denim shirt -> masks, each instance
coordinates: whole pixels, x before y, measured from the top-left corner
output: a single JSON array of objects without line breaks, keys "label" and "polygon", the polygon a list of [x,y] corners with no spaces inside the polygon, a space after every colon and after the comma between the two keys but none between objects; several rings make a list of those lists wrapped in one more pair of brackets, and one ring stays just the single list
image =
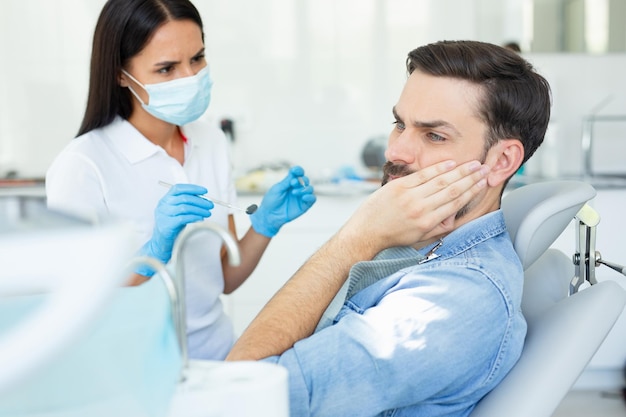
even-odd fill
[{"label": "denim shirt", "polygon": [[509,238],[501,211],[495,211],[462,226],[445,237],[434,258],[426,261],[425,256],[434,245],[418,250],[408,247],[391,248],[380,253],[374,260],[355,264],[350,273],[350,280],[360,274],[371,283],[347,299],[330,325],[321,327],[311,336],[298,342],[283,354],[264,360],[285,366],[289,370],[290,417],[311,416],[421,416],[468,416],[478,401],[499,383],[520,357],[526,332],[526,323],[520,308],[523,284],[523,270]]}]

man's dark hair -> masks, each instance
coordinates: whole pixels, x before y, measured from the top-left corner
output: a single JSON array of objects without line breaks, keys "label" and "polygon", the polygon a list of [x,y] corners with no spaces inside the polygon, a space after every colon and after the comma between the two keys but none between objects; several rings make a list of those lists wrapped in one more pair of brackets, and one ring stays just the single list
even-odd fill
[{"label": "man's dark hair", "polygon": [[409,74],[416,70],[433,76],[448,77],[465,80],[482,87],[483,93],[478,116],[487,124],[486,150],[502,139],[512,138],[520,140],[524,148],[523,164],[532,156],[544,139],[550,117],[551,97],[550,87],[546,79],[537,73],[532,65],[515,52],[497,45],[475,41],[442,41],[416,48],[408,54],[407,69]]}]

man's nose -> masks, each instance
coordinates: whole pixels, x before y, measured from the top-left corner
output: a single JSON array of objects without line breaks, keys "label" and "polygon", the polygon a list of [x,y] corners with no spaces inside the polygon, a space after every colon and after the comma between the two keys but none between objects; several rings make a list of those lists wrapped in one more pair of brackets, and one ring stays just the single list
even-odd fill
[{"label": "man's nose", "polygon": [[410,138],[406,131],[394,137],[393,133],[390,137],[387,148],[385,152],[385,157],[387,161],[409,165],[415,163],[417,152],[416,140]]}]

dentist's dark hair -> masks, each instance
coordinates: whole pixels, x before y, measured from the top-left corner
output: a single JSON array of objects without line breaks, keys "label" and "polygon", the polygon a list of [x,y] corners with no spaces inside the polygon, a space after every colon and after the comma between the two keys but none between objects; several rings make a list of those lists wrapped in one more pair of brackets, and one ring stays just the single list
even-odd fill
[{"label": "dentist's dark hair", "polygon": [[486,151],[501,139],[511,138],[520,140],[524,148],[523,164],[531,157],[543,141],[550,117],[551,97],[550,87],[546,79],[537,73],[532,65],[515,52],[497,45],[474,41],[442,41],[417,48],[409,53],[407,59],[407,70],[409,74],[416,70],[433,76],[450,77],[465,80],[480,86],[484,92],[478,115],[487,125]]},{"label": "dentist's dark hair", "polygon": [[131,93],[119,84],[121,71],[132,57],[141,52],[158,28],[165,23],[172,20],[192,20],[203,30],[202,20],[196,7],[189,0],[108,0],[101,12],[94,32],[90,69],[89,91],[85,114],[77,136],[81,135],[94,129],[108,125],[118,115],[125,119],[129,118],[132,110]]}]

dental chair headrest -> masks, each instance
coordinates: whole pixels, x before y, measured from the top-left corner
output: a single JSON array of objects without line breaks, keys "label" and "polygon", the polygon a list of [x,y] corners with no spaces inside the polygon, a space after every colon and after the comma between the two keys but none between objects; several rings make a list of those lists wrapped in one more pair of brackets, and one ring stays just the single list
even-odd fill
[{"label": "dental chair headrest", "polygon": [[565,229],[584,205],[596,195],[595,189],[590,185],[581,181],[547,181],[527,185],[516,189],[505,195],[501,205],[508,231],[516,251],[525,270],[535,262],[553,243]]}]

